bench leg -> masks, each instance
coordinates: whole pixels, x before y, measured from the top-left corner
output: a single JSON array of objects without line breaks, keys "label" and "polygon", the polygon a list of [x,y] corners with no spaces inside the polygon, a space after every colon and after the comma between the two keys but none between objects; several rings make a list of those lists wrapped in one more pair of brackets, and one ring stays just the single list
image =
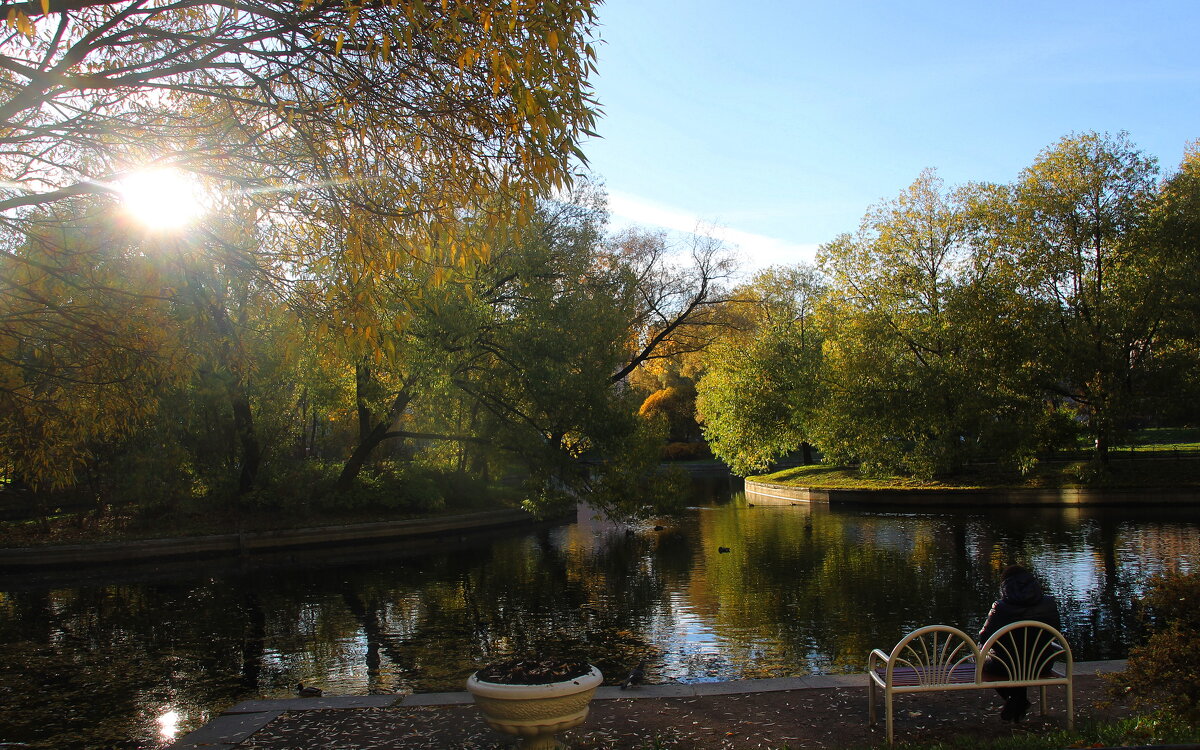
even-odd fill
[{"label": "bench leg", "polygon": [[868,674],[868,704],[869,726],[875,726],[877,722],[875,705],[876,697],[876,685],[874,679]]},{"label": "bench leg", "polygon": [[890,745],[894,744],[893,717],[893,696],[890,690],[884,690],[884,698],[886,717],[886,727],[887,743]]},{"label": "bench leg", "polygon": [[1074,722],[1073,688],[1072,682],[1068,680],[1066,684],[1066,699],[1067,721],[1067,730],[1073,730]]}]

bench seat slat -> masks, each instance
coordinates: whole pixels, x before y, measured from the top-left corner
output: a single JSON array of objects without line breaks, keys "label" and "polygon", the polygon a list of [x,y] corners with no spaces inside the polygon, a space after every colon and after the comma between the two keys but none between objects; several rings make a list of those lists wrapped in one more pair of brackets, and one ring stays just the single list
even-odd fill
[{"label": "bench seat slat", "polygon": [[[896,687],[923,686],[932,686],[948,684],[974,683],[976,667],[974,663],[964,663],[956,666],[946,675],[946,671],[943,667],[938,669],[926,668],[897,667],[893,670],[892,679],[892,685]],[[886,683],[886,669],[876,669],[876,674],[881,685]],[[950,679],[936,679],[931,673],[942,676],[946,676]]]},{"label": "bench seat slat", "polygon": [[[933,671],[926,668],[896,667],[893,671],[893,688],[921,686],[935,687],[943,685],[975,684],[975,664],[966,663],[955,666],[947,680],[934,680],[924,677],[919,673]],[[1066,676],[1060,669],[1052,669],[1045,673],[1042,677],[1024,681],[1000,680],[993,680],[984,675],[981,687],[991,682],[1004,682],[1006,686],[1029,686],[1047,684],[1047,680],[1066,680]],[[886,686],[886,668],[875,670],[874,675],[878,684]]]}]

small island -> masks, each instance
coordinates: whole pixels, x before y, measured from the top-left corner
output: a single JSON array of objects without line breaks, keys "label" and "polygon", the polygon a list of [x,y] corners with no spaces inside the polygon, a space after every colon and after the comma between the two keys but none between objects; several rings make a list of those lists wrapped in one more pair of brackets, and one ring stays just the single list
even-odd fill
[{"label": "small island", "polygon": [[929,505],[933,504],[974,505],[1167,504],[1200,503],[1200,429],[1145,429],[1135,433],[1133,444],[1111,453],[1105,471],[1097,472],[1094,463],[1081,455],[1043,459],[1024,473],[1011,466],[989,463],[965,467],[951,475],[935,478],[869,474],[856,467],[811,464],[787,467],[765,474],[746,477],[747,500],[759,504],[790,504],[804,502]]}]

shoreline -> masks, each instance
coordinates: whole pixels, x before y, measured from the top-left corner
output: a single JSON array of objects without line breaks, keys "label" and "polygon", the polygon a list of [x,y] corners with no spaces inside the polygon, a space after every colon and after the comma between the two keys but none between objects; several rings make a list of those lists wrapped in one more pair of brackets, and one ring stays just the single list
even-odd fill
[{"label": "shoreline", "polygon": [[[177,563],[208,559],[262,559],[312,550],[379,546],[401,542],[424,543],[446,539],[465,540],[467,535],[515,529],[532,529],[559,521],[552,519],[539,520],[522,509],[511,508],[446,516],[212,535],[0,548],[0,574],[36,570],[52,570],[84,565],[114,566],[150,562]],[[974,488],[928,489],[895,488],[847,489],[785,485],[746,478],[744,484],[747,501],[755,505],[845,505],[931,508],[935,507],[1084,506],[1187,506],[1200,504],[1200,487],[1090,488]]]},{"label": "shoreline", "polygon": [[11,548],[0,548],[0,572],[14,572],[85,565],[117,565],[156,561],[172,562],[203,559],[260,556],[305,550],[435,539],[510,528],[534,528],[544,522],[521,509],[502,509],[449,516],[360,523],[318,527],[186,537],[179,537]]},{"label": "shoreline", "polygon": [[1059,488],[986,488],[920,489],[899,488],[847,489],[795,486],[747,479],[745,483],[746,500],[762,505],[800,505],[815,504],[838,505],[934,506],[1137,506],[1155,505],[1170,506],[1200,504],[1200,487],[1098,488],[1063,487]]},{"label": "shoreline", "polygon": [[[533,529],[561,522],[562,518],[539,519],[519,507],[444,516],[245,532],[91,542],[51,543],[20,547],[0,547],[0,575],[30,570],[52,570],[78,565],[134,565],[147,562],[179,563],[194,560],[250,558],[266,558],[272,555],[307,550],[347,548],[356,545],[382,545],[410,540],[417,542],[450,538],[464,542],[463,534],[481,534],[512,528]],[[678,465],[688,475],[699,478],[730,476],[729,468],[715,459]],[[573,512],[563,518],[574,518]]]}]

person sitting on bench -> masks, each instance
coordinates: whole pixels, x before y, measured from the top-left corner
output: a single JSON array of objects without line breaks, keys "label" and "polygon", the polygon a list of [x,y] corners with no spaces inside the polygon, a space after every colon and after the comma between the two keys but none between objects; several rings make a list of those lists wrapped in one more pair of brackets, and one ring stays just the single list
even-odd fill
[{"label": "person sitting on bench", "polygon": [[[982,644],[992,635],[1006,625],[1023,620],[1036,620],[1060,630],[1060,618],[1054,598],[1043,593],[1042,587],[1033,574],[1020,565],[1010,565],[1001,572],[1000,598],[993,603],[979,635],[979,640]],[[1019,722],[1031,706],[1025,687],[996,688],[1004,702],[1000,716],[1003,721]],[[986,655],[983,670],[985,676],[991,675],[999,679],[1008,679],[1007,668],[993,655]]]}]

